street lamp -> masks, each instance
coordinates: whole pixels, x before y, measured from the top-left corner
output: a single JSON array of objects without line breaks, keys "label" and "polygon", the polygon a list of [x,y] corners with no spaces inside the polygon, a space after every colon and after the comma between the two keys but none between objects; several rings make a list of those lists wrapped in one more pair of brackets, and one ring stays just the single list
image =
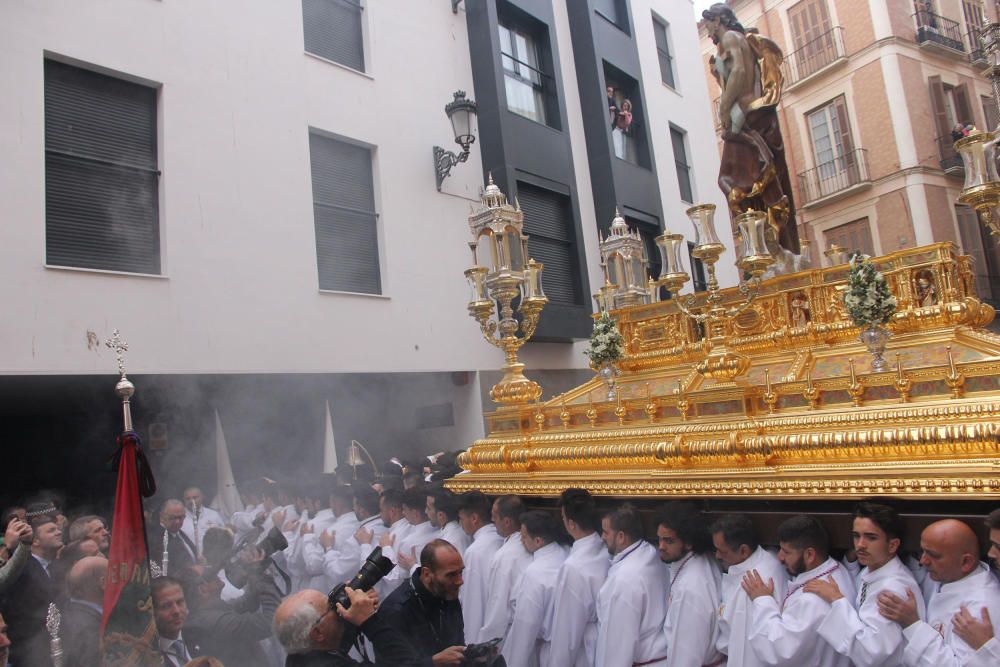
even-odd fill
[{"label": "street lamp", "polygon": [[475,140],[472,130],[472,120],[477,114],[477,105],[473,100],[467,99],[465,91],[460,90],[453,93],[454,99],[446,105],[445,111],[452,125],[455,141],[462,148],[462,152],[457,154],[437,146],[433,147],[436,176],[436,187],[440,192],[443,181],[450,173],[452,167],[468,159],[471,145]]}]

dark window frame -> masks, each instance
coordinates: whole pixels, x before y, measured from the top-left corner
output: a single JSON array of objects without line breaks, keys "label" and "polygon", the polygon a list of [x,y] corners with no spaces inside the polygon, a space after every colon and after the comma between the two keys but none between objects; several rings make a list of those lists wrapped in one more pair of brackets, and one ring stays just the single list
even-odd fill
[{"label": "dark window frame", "polygon": [[[384,295],[383,253],[377,193],[375,183],[375,147],[330,134],[316,128],[309,128],[311,192],[315,230],[318,284],[320,291],[326,292],[380,296]],[[318,179],[330,176],[330,172],[317,173],[317,168],[331,169],[328,165],[318,164],[313,140],[330,143],[330,147],[336,150],[344,149],[367,153],[368,176],[370,180],[370,192],[354,192],[341,194],[346,199],[368,199],[370,207],[345,205],[332,200],[325,200],[317,190]],[[349,280],[345,282],[343,276],[338,276],[337,258],[331,254],[323,254],[324,239],[320,235],[331,237],[338,233],[336,223],[340,222],[347,230],[339,232],[345,236],[350,234],[350,224],[366,217],[371,223],[371,229],[365,235],[371,249],[368,267],[370,274],[356,279],[366,281],[372,285],[373,289],[358,289],[350,287]],[[338,193],[331,193],[335,198]],[[334,187],[326,187],[328,191]]]},{"label": "dark window frame", "polygon": [[[692,173],[693,165],[689,163],[690,159],[689,150],[687,143],[687,131],[671,123],[669,127],[671,138],[671,144],[678,183],[680,200],[686,203],[694,204],[694,190]],[[678,141],[683,154],[682,159],[678,159],[677,150]]]},{"label": "dark window frame", "polygon": [[[658,57],[662,82],[673,90],[677,90],[676,79],[673,63],[674,59],[670,52],[670,24],[664,19],[660,17],[654,12],[652,16],[654,35]],[[659,43],[657,31],[662,32],[663,42],[663,46]]]},{"label": "dark window frame", "polygon": [[627,35],[631,35],[629,28],[629,10],[628,3],[624,0],[609,0],[614,7],[615,17],[609,16],[598,6],[594,6],[594,13]]},{"label": "dark window frame", "polygon": [[160,203],[159,137],[159,87],[45,57],[44,80],[46,266],[139,275],[162,275]]},{"label": "dark window frame", "polygon": [[[533,17],[507,2],[498,2],[498,30],[505,30],[511,33],[511,45],[513,51],[515,43],[514,34],[523,37],[533,49],[537,67],[523,59],[528,54],[506,53],[499,43],[500,67],[505,85],[504,98],[506,111],[519,117],[558,131],[562,129],[557,87],[554,75],[554,63],[547,26]],[[522,114],[512,108],[506,94],[506,78],[531,86],[540,100],[540,110],[541,120]],[[519,67],[529,70],[538,76],[537,82],[515,70],[508,69],[505,64],[505,59],[510,59]]]}]

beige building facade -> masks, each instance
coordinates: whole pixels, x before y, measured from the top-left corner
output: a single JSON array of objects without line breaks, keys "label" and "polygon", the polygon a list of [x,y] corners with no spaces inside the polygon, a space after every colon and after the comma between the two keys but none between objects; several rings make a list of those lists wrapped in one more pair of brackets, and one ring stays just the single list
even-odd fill
[{"label": "beige building facade", "polygon": [[[793,191],[800,237],[811,241],[808,249],[814,266],[831,263],[823,253],[834,245],[875,255],[933,242],[951,241],[975,259],[979,294],[991,301],[1000,301],[1000,250],[981,229],[970,209],[955,204],[965,174],[953,147],[953,134],[968,126],[997,128],[998,114],[984,70],[986,66],[975,32],[984,22],[984,11],[995,17],[996,5],[978,0],[728,0],[744,28],[754,28],[777,43],[785,53],[783,94],[779,111]],[[700,41],[712,98],[718,99],[720,91],[706,64],[716,48],[702,26]]]}]

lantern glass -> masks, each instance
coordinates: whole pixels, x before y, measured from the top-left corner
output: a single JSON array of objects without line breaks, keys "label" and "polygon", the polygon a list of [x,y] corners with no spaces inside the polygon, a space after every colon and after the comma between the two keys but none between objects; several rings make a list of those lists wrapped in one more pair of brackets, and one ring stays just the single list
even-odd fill
[{"label": "lantern glass", "polygon": [[993,134],[989,132],[978,132],[961,139],[955,143],[955,148],[962,158],[965,174],[964,190],[980,188],[989,183],[996,183],[999,179],[996,166],[996,148]]},{"label": "lantern glass", "polygon": [[486,267],[477,266],[464,271],[470,287],[470,303],[487,301],[488,299],[485,283],[485,278],[487,271]]},{"label": "lantern glass", "polygon": [[738,216],[737,221],[741,239],[740,257],[745,258],[769,255],[766,242],[767,220],[764,212],[750,211]]},{"label": "lantern glass", "polygon": [[716,208],[714,204],[704,204],[689,208],[686,213],[691,220],[695,229],[695,247],[716,246],[722,246],[721,242],[718,238],[714,226],[714,216]]},{"label": "lantern glass", "polygon": [[521,236],[518,230],[510,226],[505,228],[502,236],[504,261],[503,264],[512,271],[520,271],[524,269],[524,261],[522,253],[522,245]]},{"label": "lantern glass", "polygon": [[488,271],[496,271],[499,264],[496,245],[494,241],[494,235],[490,232],[486,232],[479,236],[476,246],[476,264],[483,267],[488,267]]},{"label": "lantern glass", "polygon": [[617,288],[622,288],[627,287],[625,277],[624,264],[623,259],[619,253],[615,252],[609,257],[608,266],[608,281]]},{"label": "lantern glass", "polygon": [[640,257],[633,256],[630,261],[631,266],[630,287],[644,288],[646,278],[643,259]]},{"label": "lantern glass", "polygon": [[658,279],[662,280],[673,274],[677,274],[684,273],[683,262],[681,253],[684,246],[684,237],[680,234],[674,234],[666,233],[656,238],[656,243],[661,259],[661,273]]},{"label": "lantern glass", "polygon": [[450,118],[453,129],[456,142],[464,146],[469,143],[472,135],[471,128],[471,113],[469,108],[464,106],[458,108],[451,114]]},{"label": "lantern glass", "polygon": [[534,298],[546,298],[543,288],[542,273],[544,265],[533,260],[529,260],[526,269],[526,277],[524,282],[530,292],[530,296]]}]

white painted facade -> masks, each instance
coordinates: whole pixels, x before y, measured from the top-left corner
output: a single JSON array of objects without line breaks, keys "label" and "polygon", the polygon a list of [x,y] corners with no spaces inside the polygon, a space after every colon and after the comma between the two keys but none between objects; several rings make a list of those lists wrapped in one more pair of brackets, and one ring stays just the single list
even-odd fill
[{"label": "white painted facade", "polygon": [[[88,331],[102,340],[117,326],[131,345],[127,366],[132,373],[287,373],[418,372],[499,368],[503,355],[485,343],[465,308],[468,292],[462,273],[469,265],[467,217],[483,183],[477,143],[468,162],[455,167],[439,193],[435,188],[431,146],[455,147],[443,108],[455,90],[473,91],[464,9],[454,14],[447,0],[365,1],[365,73],[356,72],[304,52],[301,2],[264,0],[8,0],[0,4],[0,200],[0,291],[5,323],[0,326],[0,373],[8,375],[112,373],[114,356],[103,346],[88,346]],[[43,62],[46,57],[158,87],[159,185],[162,276],[142,276],[46,267]],[[650,118],[656,121],[652,139],[667,228],[692,236],[679,200],[668,123],[687,130],[696,199],[718,205],[719,237],[730,245],[724,199],[715,184],[718,162],[710,104],[689,0],[634,0],[631,4]],[[308,138],[309,129],[373,147],[383,295],[375,296],[323,292],[318,289]],[[554,0],[569,122],[583,224],[591,293],[601,285],[596,229],[570,39],[562,0]],[[522,356],[529,369],[585,368],[584,344],[529,344]],[[674,91],[661,82],[651,22],[652,11],[669,23],[678,87]],[[731,251],[717,266],[723,285],[736,282]]]}]

